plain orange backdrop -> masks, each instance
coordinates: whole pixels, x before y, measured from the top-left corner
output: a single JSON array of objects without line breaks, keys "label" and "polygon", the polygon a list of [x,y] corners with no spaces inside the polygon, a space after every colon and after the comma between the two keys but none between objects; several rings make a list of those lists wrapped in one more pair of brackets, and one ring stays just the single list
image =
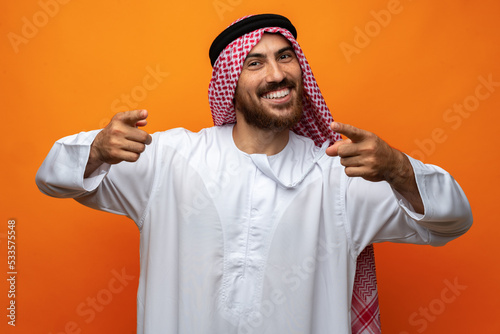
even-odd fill
[{"label": "plain orange backdrop", "polygon": [[[212,125],[206,92],[211,73],[207,50],[214,37],[234,19],[250,13],[279,13],[289,17],[298,29],[298,38],[335,119],[376,133],[395,147],[451,171],[466,193],[473,208],[474,226],[466,235],[442,248],[384,243],[376,246],[376,251],[383,334],[500,333],[498,235],[500,228],[495,213],[498,203],[500,154],[497,128],[500,120],[500,1],[449,0],[299,1],[239,0],[173,1],[25,0],[0,4],[0,90],[3,125],[1,132],[1,198],[0,243],[1,277],[7,278],[7,220],[16,219],[17,236],[16,327],[7,325],[8,287],[6,279],[0,281],[0,327],[2,333],[135,333],[135,299],[139,269],[139,233],[134,223],[126,218],[91,210],[71,200],[57,200],[40,194],[34,182],[35,173],[55,140],[64,136],[105,126],[116,110],[130,106],[146,108],[150,114],[147,131],[153,132],[181,126],[195,131]],[[451,294],[447,284],[458,284],[462,288]],[[156,81],[144,78],[156,71]],[[113,279],[125,273],[127,279]]]}]

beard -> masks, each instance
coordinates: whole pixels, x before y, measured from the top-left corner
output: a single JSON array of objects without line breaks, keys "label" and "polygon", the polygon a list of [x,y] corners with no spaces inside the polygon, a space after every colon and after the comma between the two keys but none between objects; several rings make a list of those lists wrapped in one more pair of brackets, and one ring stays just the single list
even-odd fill
[{"label": "beard", "polygon": [[[256,95],[260,101],[255,101],[249,97],[245,98],[236,88],[235,97],[235,109],[239,110],[248,124],[259,129],[268,130],[275,132],[280,132],[284,130],[293,128],[301,119],[303,112],[302,107],[303,87],[301,82],[297,84],[285,78],[281,83],[272,83],[258,89]],[[291,88],[291,94],[293,89],[297,88],[297,93],[295,98],[284,104],[273,106],[265,106],[260,99],[267,92],[280,89],[283,88]],[[265,109],[274,108],[280,110],[288,109],[290,112],[283,115],[275,115]]]}]

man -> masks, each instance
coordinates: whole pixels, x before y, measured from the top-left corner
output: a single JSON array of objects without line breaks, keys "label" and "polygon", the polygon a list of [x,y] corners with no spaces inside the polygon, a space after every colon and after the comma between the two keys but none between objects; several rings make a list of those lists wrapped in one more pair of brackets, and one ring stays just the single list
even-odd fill
[{"label": "man", "polygon": [[[213,43],[210,54],[214,68],[208,97],[216,126],[197,133],[176,129],[150,135],[138,127],[146,125],[147,111],[137,110],[117,114],[105,129],[67,137],[57,141],[37,174],[37,184],[45,194],[60,197],[72,197],[87,206],[129,216],[141,230],[141,270],[137,300],[139,333],[351,333],[351,327],[358,333],[371,333],[378,330],[351,324],[350,311],[357,258],[368,245],[383,241],[441,245],[467,232],[472,222],[470,207],[464,193],[450,175],[438,167],[421,163],[392,148],[372,133],[342,123],[331,123],[331,117],[304,56],[295,39],[295,29],[286,18],[275,15],[257,15],[240,19],[224,31]],[[348,138],[340,142],[338,133]]]}]

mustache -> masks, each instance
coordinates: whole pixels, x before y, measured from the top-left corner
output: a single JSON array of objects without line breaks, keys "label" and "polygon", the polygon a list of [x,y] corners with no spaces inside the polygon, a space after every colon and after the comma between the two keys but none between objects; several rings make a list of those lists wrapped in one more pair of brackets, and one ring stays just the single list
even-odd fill
[{"label": "mustache", "polygon": [[296,84],[292,81],[287,78],[285,78],[280,82],[279,83],[273,82],[268,84],[263,87],[261,87],[257,90],[257,94],[260,96],[272,91],[278,90],[284,88],[292,88],[290,89],[296,88]]}]

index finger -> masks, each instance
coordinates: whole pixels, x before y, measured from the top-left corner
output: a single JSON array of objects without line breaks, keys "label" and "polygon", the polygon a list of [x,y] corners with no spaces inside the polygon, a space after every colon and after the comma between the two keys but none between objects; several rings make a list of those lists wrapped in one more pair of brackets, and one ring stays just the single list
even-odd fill
[{"label": "index finger", "polygon": [[344,124],[339,122],[333,122],[331,126],[332,129],[336,132],[346,136],[346,137],[350,139],[354,142],[358,142],[363,140],[366,136],[367,132],[364,130],[360,129],[348,124]]}]

